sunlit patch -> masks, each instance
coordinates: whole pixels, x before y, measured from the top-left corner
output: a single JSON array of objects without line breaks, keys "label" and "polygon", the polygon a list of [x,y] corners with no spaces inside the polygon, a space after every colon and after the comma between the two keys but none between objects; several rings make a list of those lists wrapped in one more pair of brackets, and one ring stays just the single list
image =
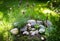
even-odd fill
[{"label": "sunlit patch", "polygon": [[40,9],[43,10],[43,8]]},{"label": "sunlit patch", "polygon": [[42,10],[43,15],[44,14],[46,14],[50,15],[51,13],[52,16],[56,16],[57,14],[57,13],[49,9],[46,9]]},{"label": "sunlit patch", "polygon": [[37,11],[40,9],[38,8],[33,9],[36,11]]},{"label": "sunlit patch", "polygon": [[3,33],[4,30],[1,26],[0,29],[0,33]]},{"label": "sunlit patch", "polygon": [[40,7],[42,5],[39,4],[38,6]]},{"label": "sunlit patch", "polygon": [[43,12],[44,14],[51,13],[51,10],[47,9],[45,10],[43,10]]},{"label": "sunlit patch", "polygon": [[9,40],[8,35],[8,31],[3,33],[3,37],[5,41]]},{"label": "sunlit patch", "polygon": [[7,25],[7,29],[10,30],[12,27],[12,23],[8,23]]},{"label": "sunlit patch", "polygon": [[2,23],[4,22],[0,21],[0,25],[4,24]]},{"label": "sunlit patch", "polygon": [[41,12],[45,9],[42,8],[40,8],[39,12]]},{"label": "sunlit patch", "polygon": [[52,11],[51,14],[51,15],[56,16],[57,14],[57,13]]},{"label": "sunlit patch", "polygon": [[0,21],[0,33],[3,33],[4,29],[5,30],[4,26],[3,21]]},{"label": "sunlit patch", "polygon": [[3,32],[11,29],[12,28],[12,24],[5,21],[0,21],[0,33],[4,33]]},{"label": "sunlit patch", "polygon": [[8,37],[8,32],[5,32],[4,35],[4,37]]}]

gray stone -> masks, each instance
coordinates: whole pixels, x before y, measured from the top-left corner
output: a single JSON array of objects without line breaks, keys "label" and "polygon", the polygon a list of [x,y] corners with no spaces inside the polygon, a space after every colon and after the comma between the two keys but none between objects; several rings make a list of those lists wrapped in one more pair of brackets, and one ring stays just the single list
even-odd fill
[{"label": "gray stone", "polygon": [[40,32],[37,30],[36,29],[35,34],[38,34]]},{"label": "gray stone", "polygon": [[37,23],[38,25],[43,24],[43,22],[38,20],[37,19]]},{"label": "gray stone", "polygon": [[20,31],[26,31],[27,30],[27,26],[26,26],[22,28],[21,27]]},{"label": "gray stone", "polygon": [[35,35],[35,31],[30,31],[30,33],[33,37]]},{"label": "gray stone", "polygon": [[36,21],[35,20],[28,20],[27,23],[30,23],[33,27],[36,23]]},{"label": "gray stone", "polygon": [[44,24],[48,27],[52,26],[52,25],[51,21],[47,20],[48,21],[44,21]]},{"label": "gray stone", "polygon": [[45,29],[46,27],[42,25],[38,25],[40,26],[39,32],[42,33],[46,32],[45,31]]},{"label": "gray stone", "polygon": [[30,34],[33,36],[39,33],[39,31],[37,30],[33,31],[30,31]]}]

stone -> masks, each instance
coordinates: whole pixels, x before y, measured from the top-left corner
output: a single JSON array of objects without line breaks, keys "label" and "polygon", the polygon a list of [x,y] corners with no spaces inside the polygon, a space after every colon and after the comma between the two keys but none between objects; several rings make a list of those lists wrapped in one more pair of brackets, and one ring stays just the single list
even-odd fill
[{"label": "stone", "polygon": [[26,25],[29,27],[31,27],[31,24],[29,23]]},{"label": "stone", "polygon": [[45,40],[44,37],[41,36],[41,40]]},{"label": "stone", "polygon": [[31,30],[31,24],[29,22],[27,25],[27,30]]},{"label": "stone", "polygon": [[31,30],[31,27],[26,28],[29,30],[27,31]]},{"label": "stone", "polygon": [[30,34],[34,32],[32,31],[30,31]]},{"label": "stone", "polygon": [[43,22],[38,20],[37,19],[37,24],[40,25],[41,24],[42,26]]},{"label": "stone", "polygon": [[29,35],[29,32],[28,31],[24,31],[23,34],[28,35]]},{"label": "stone", "polygon": [[26,31],[27,30],[27,26],[26,26],[22,28],[21,27],[20,31]]},{"label": "stone", "polygon": [[39,25],[40,28],[45,28],[43,29],[47,28],[43,25]]},{"label": "stone", "polygon": [[15,28],[9,31],[14,35],[18,34],[19,30],[18,32],[18,28]]},{"label": "stone", "polygon": [[34,29],[36,28],[31,28],[32,31],[36,30]]},{"label": "stone", "polygon": [[33,36],[39,33],[39,31],[37,30],[35,31],[30,31],[30,34]]},{"label": "stone", "polygon": [[47,23],[45,20],[44,23],[47,27],[53,26],[52,25],[51,21],[47,20]]},{"label": "stone", "polygon": [[35,35],[35,31],[30,31],[30,33],[33,37]]},{"label": "stone", "polygon": [[39,31],[40,33],[44,33],[45,31],[45,29],[44,28],[40,28]]},{"label": "stone", "polygon": [[30,23],[33,27],[36,23],[36,21],[35,20],[28,20],[27,23]]},{"label": "stone", "polygon": [[37,30],[36,29],[35,34],[38,34],[40,32]]}]

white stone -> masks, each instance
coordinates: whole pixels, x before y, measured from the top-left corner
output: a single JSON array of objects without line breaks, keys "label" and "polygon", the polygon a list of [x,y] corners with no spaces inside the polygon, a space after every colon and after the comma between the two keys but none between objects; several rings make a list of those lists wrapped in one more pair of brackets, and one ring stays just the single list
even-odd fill
[{"label": "white stone", "polygon": [[29,32],[28,31],[24,31],[23,34],[29,35]]},{"label": "white stone", "polygon": [[42,28],[47,28],[45,26],[41,25],[39,25],[41,29]]},{"label": "white stone", "polygon": [[31,27],[31,24],[29,23],[26,25],[29,27]]},{"label": "white stone", "polygon": [[17,28],[15,28],[10,31],[10,32],[15,35],[19,33],[17,32],[19,32]]},{"label": "white stone", "polygon": [[41,37],[41,40],[44,40],[44,37]]},{"label": "white stone", "polygon": [[34,20],[28,20],[27,23],[31,23],[31,25],[35,25],[36,23],[36,21]]},{"label": "white stone", "polygon": [[52,25],[51,21],[47,20],[47,23],[45,20],[44,23],[47,27],[52,26]]},{"label": "white stone", "polygon": [[32,31],[36,30],[34,29],[36,28],[31,28]]},{"label": "white stone", "polygon": [[40,33],[44,33],[45,31],[46,30],[42,28],[40,29],[39,30]]}]

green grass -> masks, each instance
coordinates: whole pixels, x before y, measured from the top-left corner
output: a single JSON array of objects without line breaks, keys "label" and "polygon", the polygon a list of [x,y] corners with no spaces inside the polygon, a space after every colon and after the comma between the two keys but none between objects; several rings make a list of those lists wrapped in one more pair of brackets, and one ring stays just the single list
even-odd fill
[{"label": "green grass", "polygon": [[[0,34],[1,38],[0,36],[1,41],[8,41],[6,40],[12,41],[13,41],[12,37],[14,36],[11,36],[10,31],[9,33],[10,29],[12,29],[14,27],[13,24],[15,22],[19,22],[21,24],[18,25],[20,28],[25,25],[27,20],[30,19],[41,20],[45,20],[46,18],[47,13],[46,15],[44,11],[45,10],[49,10],[51,12],[51,16],[49,13],[48,17],[49,15],[49,20],[51,20],[53,24],[57,24],[55,22],[56,20],[59,21],[59,15],[55,12],[51,10],[48,8],[47,7],[47,3],[43,2],[43,3],[39,1],[30,1],[32,0],[28,1],[28,2],[30,6],[28,8],[26,5],[27,2],[25,1],[24,0],[20,6],[18,6],[19,2],[20,1],[4,1],[6,2],[2,1],[1,0],[0,7],[0,23],[1,21],[0,26]],[[25,14],[24,14],[20,11],[25,10],[26,10]],[[6,34],[9,34],[9,39],[8,39],[8,35]],[[35,6],[32,6],[33,3]],[[10,40],[9,40],[10,38],[12,39]],[[23,41],[23,38],[22,39]],[[33,40],[32,39],[32,41],[33,41]]]}]

